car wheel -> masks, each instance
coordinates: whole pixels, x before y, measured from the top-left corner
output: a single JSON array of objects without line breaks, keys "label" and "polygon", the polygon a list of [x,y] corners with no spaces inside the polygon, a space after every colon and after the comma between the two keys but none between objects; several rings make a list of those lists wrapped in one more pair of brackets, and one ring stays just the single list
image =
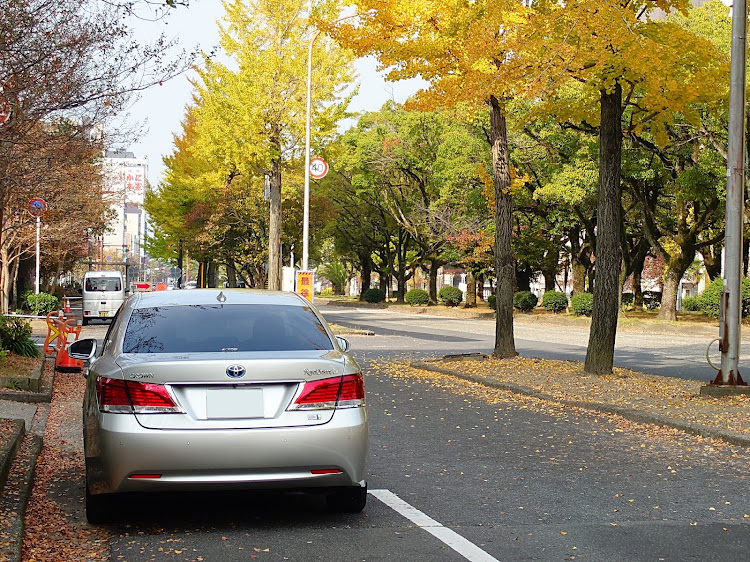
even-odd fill
[{"label": "car wheel", "polygon": [[367,487],[360,487],[358,486],[335,491],[326,497],[327,507],[332,511],[344,513],[353,513],[362,511],[365,507],[367,499]]},{"label": "car wheel", "polygon": [[87,521],[91,524],[104,524],[113,521],[115,511],[112,504],[111,499],[108,494],[95,495],[91,495],[86,485],[85,505]]},{"label": "car wheel", "polygon": [[82,326],[87,326],[89,322],[89,321],[86,317],[82,318]]}]

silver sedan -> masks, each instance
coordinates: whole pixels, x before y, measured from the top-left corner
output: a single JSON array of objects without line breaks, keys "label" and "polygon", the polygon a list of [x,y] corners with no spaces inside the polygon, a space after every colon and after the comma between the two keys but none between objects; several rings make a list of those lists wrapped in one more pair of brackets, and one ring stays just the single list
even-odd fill
[{"label": "silver sedan", "polygon": [[364,509],[367,497],[366,464],[369,438],[363,378],[360,367],[348,353],[348,341],[334,336],[315,308],[297,294],[265,291],[203,289],[133,294],[120,309],[104,339],[100,352],[94,339],[81,340],[70,345],[71,357],[90,360],[83,406],[87,518],[91,523],[105,522],[113,516],[109,500],[122,493],[135,492],[248,488],[296,489],[323,492],[331,509],[354,512]]}]

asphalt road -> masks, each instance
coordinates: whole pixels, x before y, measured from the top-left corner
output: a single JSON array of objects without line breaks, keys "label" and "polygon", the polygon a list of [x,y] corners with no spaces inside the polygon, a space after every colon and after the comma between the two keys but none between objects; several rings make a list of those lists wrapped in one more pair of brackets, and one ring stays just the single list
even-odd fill
[{"label": "asphalt road", "polygon": [[[494,347],[495,322],[489,319],[468,319],[408,314],[376,309],[362,309],[325,306],[320,309],[328,321],[347,327],[369,329],[379,336],[374,348],[386,351],[398,351],[418,357],[456,353],[491,353]],[[708,364],[705,357],[708,344],[714,339],[713,330],[707,328],[699,333],[667,334],[650,334],[618,331],[615,352],[615,365],[652,374],[699,380],[708,382],[717,374]],[[523,356],[540,358],[584,361],[589,333],[587,327],[549,325],[526,321],[521,318],[514,321],[516,351]],[[716,364],[720,363],[718,348],[715,343],[711,349],[711,359]],[[741,358],[746,366],[750,362],[750,355],[746,351]],[[745,342],[745,351],[750,349],[749,342]]]},{"label": "asphalt road", "polygon": [[[411,379],[392,370],[378,358],[481,346],[486,340],[459,329],[443,336],[427,329],[412,338],[402,319],[387,320],[394,334],[349,337],[354,351],[364,365],[371,425],[370,498],[363,514],[341,515],[328,513],[319,497],[274,494],[213,494],[137,497],[124,508],[122,523],[109,527],[111,561],[191,560],[394,561],[480,561],[563,560],[626,561],[746,560],[750,548],[748,452],[680,434],[492,392],[480,387],[452,384],[442,378]],[[89,326],[86,335],[102,332],[104,327]],[[417,320],[431,326],[434,319]]]}]

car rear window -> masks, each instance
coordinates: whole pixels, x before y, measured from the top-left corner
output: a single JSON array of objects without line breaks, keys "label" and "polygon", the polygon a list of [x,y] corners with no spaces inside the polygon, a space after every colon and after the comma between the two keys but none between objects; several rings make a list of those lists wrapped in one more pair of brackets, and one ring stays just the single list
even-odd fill
[{"label": "car rear window", "polygon": [[120,277],[95,277],[93,278],[86,278],[85,285],[85,291],[118,291],[122,290],[121,281]]},{"label": "car rear window", "polygon": [[329,350],[333,345],[324,327],[309,307],[277,305],[180,305],[136,309],[129,320],[123,343],[123,353],[162,353],[260,351]]}]

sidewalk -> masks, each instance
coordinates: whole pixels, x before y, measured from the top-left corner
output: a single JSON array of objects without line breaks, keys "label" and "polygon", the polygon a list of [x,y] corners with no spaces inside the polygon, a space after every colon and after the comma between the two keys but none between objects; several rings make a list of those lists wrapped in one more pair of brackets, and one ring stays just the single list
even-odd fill
[{"label": "sidewalk", "polygon": [[[24,518],[32,487],[37,460],[40,454],[50,408],[54,376],[53,363],[48,360],[44,362],[42,381],[40,392],[17,391],[0,388],[0,561],[20,562],[24,528]],[[44,339],[47,332],[45,321],[32,321],[32,327],[34,340]]]}]

